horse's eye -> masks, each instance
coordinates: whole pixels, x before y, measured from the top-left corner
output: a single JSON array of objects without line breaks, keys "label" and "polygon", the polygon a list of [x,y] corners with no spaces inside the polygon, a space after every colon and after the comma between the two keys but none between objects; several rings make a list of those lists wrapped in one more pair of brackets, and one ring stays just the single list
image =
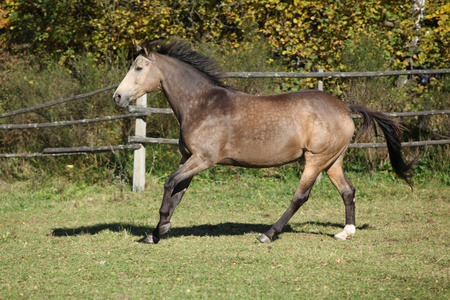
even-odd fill
[{"label": "horse's eye", "polygon": [[136,69],[137,71],[141,71],[143,68],[141,66],[137,66]]}]

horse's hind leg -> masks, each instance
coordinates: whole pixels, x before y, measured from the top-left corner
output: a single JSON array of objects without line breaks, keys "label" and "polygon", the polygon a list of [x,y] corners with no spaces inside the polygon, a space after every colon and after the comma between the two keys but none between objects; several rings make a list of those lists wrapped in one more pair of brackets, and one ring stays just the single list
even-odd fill
[{"label": "horse's hind leg", "polygon": [[343,231],[335,235],[335,239],[342,240],[349,239],[354,236],[356,228],[355,227],[355,189],[345,174],[342,168],[342,163],[343,155],[327,170],[327,174],[334,185],[335,185],[342,197],[345,205],[346,223]]},{"label": "horse's hind leg", "polygon": [[298,187],[289,207],[279,220],[265,233],[259,236],[258,240],[262,242],[272,242],[274,235],[280,233],[283,228],[299,208],[308,200],[311,189],[317,177],[322,170],[316,166],[310,165],[307,163]]}]

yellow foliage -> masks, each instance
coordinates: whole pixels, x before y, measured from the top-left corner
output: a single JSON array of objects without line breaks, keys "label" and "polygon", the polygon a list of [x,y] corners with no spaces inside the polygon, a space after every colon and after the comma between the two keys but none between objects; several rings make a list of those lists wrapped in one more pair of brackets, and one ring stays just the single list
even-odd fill
[{"label": "yellow foliage", "polygon": [[[226,43],[235,48],[241,47],[248,36],[261,35],[276,53],[280,53],[289,62],[300,61],[300,67],[306,71],[313,71],[319,68],[329,71],[341,68],[340,55],[344,42],[362,34],[380,41],[380,47],[392,55],[392,69],[404,68],[406,58],[410,64],[429,64],[436,68],[448,65],[450,26],[450,5],[444,0],[426,1],[426,18],[432,25],[423,26],[421,30],[417,29],[415,22],[417,17],[411,1],[403,1],[402,5],[392,4],[383,0],[350,0],[346,1],[264,0],[221,0],[215,1],[201,0],[165,0],[143,1],[108,0],[94,1],[95,5],[79,12],[81,8],[76,0],[56,1],[56,8],[72,10],[61,22],[70,22],[77,25],[75,29],[44,19],[51,24],[50,29],[42,33],[38,22],[23,23],[31,6],[24,0],[6,0],[0,7],[0,29],[13,28],[19,32],[24,26],[28,26],[32,36],[27,38],[35,51],[54,53],[61,53],[63,47],[70,48],[76,52],[89,51],[101,60],[120,49],[131,49],[133,40],[154,39],[166,39],[181,37],[196,41],[209,41],[215,43]],[[33,9],[38,8],[45,14],[49,13],[48,19],[52,18],[51,10],[55,8],[36,1]],[[15,43],[14,35],[4,30],[0,35],[0,41]],[[78,15],[87,15],[85,19],[70,20]],[[413,47],[410,43],[418,38],[419,44]],[[417,55],[421,52],[428,52],[424,55]],[[22,35],[16,40],[24,40]]]}]

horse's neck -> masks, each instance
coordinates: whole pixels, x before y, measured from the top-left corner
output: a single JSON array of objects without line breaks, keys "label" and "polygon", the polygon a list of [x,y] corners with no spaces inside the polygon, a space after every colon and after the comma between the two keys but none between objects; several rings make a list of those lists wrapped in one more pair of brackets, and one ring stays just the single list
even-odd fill
[{"label": "horse's neck", "polygon": [[170,61],[164,66],[160,68],[163,76],[162,81],[162,88],[170,105],[174,112],[179,122],[182,123],[183,119],[193,111],[197,110],[202,104],[206,100],[204,96],[205,91],[212,88],[212,85],[206,77],[194,68],[177,61]]}]

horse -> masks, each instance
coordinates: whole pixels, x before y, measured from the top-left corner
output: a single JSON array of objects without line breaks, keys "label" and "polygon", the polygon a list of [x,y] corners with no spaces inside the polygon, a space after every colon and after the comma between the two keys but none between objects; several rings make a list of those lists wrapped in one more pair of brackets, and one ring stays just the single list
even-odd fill
[{"label": "horse", "polygon": [[364,119],[356,139],[361,136],[377,123],[382,130],[386,140],[391,164],[395,173],[409,184],[416,159],[407,164],[401,150],[401,131],[405,128],[381,112],[353,104],[348,104],[327,93],[316,90],[308,90],[272,95],[258,96],[247,94],[222,82],[223,74],[219,65],[211,58],[194,51],[188,42],[178,40],[171,42],[146,40],[139,45],[135,43],[138,56],[112,97],[117,106],[124,108],[132,101],[147,93],[162,89],[179,123],[179,150],[181,154],[180,166],[165,182],[162,202],[159,212],[159,221],[153,232],[144,237],[143,242],[157,244],[161,236],[169,231],[172,225],[171,219],[175,209],[182,199],[194,175],[217,164],[254,168],[265,168],[279,166],[298,161],[303,156],[305,160],[305,166],[298,186],[287,210],[271,228],[257,237],[260,242],[271,243],[300,207],[307,201],[316,178],[324,170],[341,195],[345,206],[345,225],[342,231],[335,235],[335,239],[344,240],[352,238],[355,234],[355,188],[343,171],[342,164],[345,153],[354,134],[355,126],[350,114],[352,112],[362,115]]}]

